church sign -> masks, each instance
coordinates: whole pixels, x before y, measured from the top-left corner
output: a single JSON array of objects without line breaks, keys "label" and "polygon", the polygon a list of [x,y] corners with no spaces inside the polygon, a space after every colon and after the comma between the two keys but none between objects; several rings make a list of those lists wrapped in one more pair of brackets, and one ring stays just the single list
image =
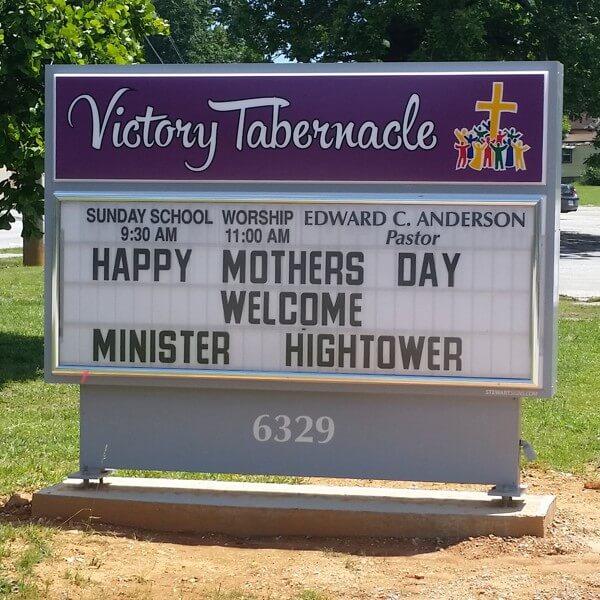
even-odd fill
[{"label": "church sign", "polygon": [[[508,404],[509,437],[518,435],[518,395],[550,396],[555,388],[556,206],[559,179],[560,117],[559,67],[554,63],[485,63],[458,65],[293,65],[50,67],[47,74],[46,224],[48,245],[46,370],[49,381],[80,381],[83,396],[101,403],[119,396],[119,407],[161,405],[164,388],[203,396],[209,404],[218,393],[227,395],[213,414],[220,424],[228,411],[228,462],[200,463],[167,447],[147,458],[117,458],[117,464],[150,469],[171,455],[165,468],[353,476],[414,477],[397,466],[377,470],[325,468],[323,454],[292,454],[247,464],[258,443],[293,439],[287,425],[294,422],[319,444],[337,448],[332,466],[351,456],[361,420],[390,413],[414,405],[416,422],[428,420],[426,395],[451,398],[456,415],[476,414],[461,404],[466,397]],[[429,454],[419,458],[419,477],[482,481],[489,477],[454,471],[441,450],[434,469]],[[294,393],[310,392],[323,400],[313,414],[291,402]],[[91,443],[83,427],[82,453],[95,462],[105,437]],[[386,453],[385,434],[368,453],[376,463]],[[447,431],[461,441],[469,436],[459,422]],[[182,436],[184,414],[165,438]],[[207,420],[205,438],[221,426]],[[248,415],[231,407],[242,398]],[[343,406],[360,405],[352,419]],[[123,432],[123,457],[132,451]],[[506,462],[513,478],[514,451]]]}]

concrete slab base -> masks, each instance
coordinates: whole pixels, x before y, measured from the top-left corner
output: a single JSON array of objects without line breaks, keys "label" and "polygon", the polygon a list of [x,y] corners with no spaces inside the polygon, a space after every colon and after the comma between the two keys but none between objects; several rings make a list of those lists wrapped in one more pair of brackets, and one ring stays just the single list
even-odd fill
[{"label": "concrete slab base", "polygon": [[320,537],[399,537],[442,538],[490,535],[517,537],[528,535],[544,537],[554,515],[556,497],[527,495],[508,508],[483,492],[468,492],[381,488],[244,483],[107,477],[102,485],[83,486],[79,480],[69,480],[34,493],[32,509],[34,517],[46,517],[77,521],[91,520],[116,525],[159,531],[198,533],[221,533],[239,537],[294,535]]}]

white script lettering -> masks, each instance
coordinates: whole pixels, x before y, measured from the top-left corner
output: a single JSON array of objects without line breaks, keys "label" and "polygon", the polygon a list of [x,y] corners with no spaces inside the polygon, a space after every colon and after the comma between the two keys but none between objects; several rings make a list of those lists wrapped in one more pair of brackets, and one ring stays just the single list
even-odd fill
[{"label": "white script lettering", "polygon": [[[303,150],[312,148],[340,150],[344,148],[355,148],[361,150],[405,150],[409,152],[432,149],[438,144],[433,120],[419,120],[420,96],[414,92],[409,98],[399,118],[381,123],[370,120],[360,122],[324,121],[317,118],[291,122],[280,115],[292,103],[283,97],[262,97],[222,101],[207,99],[209,109],[219,113],[230,112],[237,121],[235,146],[238,151],[257,149],[284,149],[290,147]],[[183,161],[189,171],[199,172],[207,170],[216,158],[219,122],[192,122],[158,113],[153,105],[147,105],[143,112],[136,114],[126,108],[125,96],[136,91],[123,86],[114,93],[103,110],[91,94],[80,94],[70,104],[67,116],[69,126],[75,128],[75,118],[81,122],[87,113],[77,108],[80,104],[88,108],[91,127],[91,147],[99,151],[108,143],[114,148],[167,148],[176,143],[193,153],[199,149],[203,151],[199,157]]]},{"label": "white script lettering", "polygon": [[[427,120],[416,126],[420,105],[420,96],[414,92],[410,97],[407,103],[401,120],[393,120],[381,125],[369,120],[359,123],[325,122],[315,119],[311,122],[303,120],[294,123],[280,118],[281,109],[290,106],[290,102],[284,98],[276,97],[251,98],[232,101],[208,101],[210,108],[219,112],[237,112],[236,150],[241,151],[245,149],[266,148],[264,149],[285,148],[291,145],[299,149],[307,149],[314,143],[322,149],[334,148],[338,151],[345,146],[351,148],[397,150],[403,146],[407,151],[430,150],[437,145],[434,122]],[[254,109],[267,109],[270,113],[267,122],[259,119],[251,120],[249,114]]]},{"label": "white script lettering", "polygon": [[163,148],[170,146],[177,138],[185,149],[190,149],[195,146],[202,149],[208,149],[207,155],[198,167],[185,160],[185,167],[196,172],[205,170],[213,163],[217,145],[218,123],[212,122],[209,127],[204,123],[183,122],[180,118],[173,121],[165,114],[154,114],[154,107],[147,106],[144,115],[135,115],[130,120],[121,119],[127,110],[121,105],[117,106],[122,97],[132,89],[124,87],[114,93],[102,116],[96,100],[89,94],[82,94],[73,100],[68,111],[68,123],[73,128],[73,109],[83,100],[89,105],[92,126],[91,137],[91,147],[100,151],[105,143],[108,124],[112,120],[112,130],[109,137],[114,148],[125,146],[131,148],[145,147],[150,148],[157,146]]}]

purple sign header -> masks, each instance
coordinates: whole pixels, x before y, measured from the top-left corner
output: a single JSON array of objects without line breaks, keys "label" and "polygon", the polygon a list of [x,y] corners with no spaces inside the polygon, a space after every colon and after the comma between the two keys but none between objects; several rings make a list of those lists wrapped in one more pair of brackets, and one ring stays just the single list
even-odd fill
[{"label": "purple sign header", "polygon": [[55,74],[55,179],[60,180],[198,181],[528,183],[543,182],[545,149],[545,73],[530,73],[325,73],[319,74],[263,73],[94,75]]}]

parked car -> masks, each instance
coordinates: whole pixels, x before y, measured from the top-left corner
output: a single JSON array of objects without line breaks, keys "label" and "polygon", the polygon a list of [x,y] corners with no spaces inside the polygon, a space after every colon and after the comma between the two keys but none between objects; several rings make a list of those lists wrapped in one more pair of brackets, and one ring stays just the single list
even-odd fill
[{"label": "parked car", "polygon": [[579,204],[579,197],[576,190],[573,185],[569,184],[561,184],[561,212],[568,212],[577,211]]}]

